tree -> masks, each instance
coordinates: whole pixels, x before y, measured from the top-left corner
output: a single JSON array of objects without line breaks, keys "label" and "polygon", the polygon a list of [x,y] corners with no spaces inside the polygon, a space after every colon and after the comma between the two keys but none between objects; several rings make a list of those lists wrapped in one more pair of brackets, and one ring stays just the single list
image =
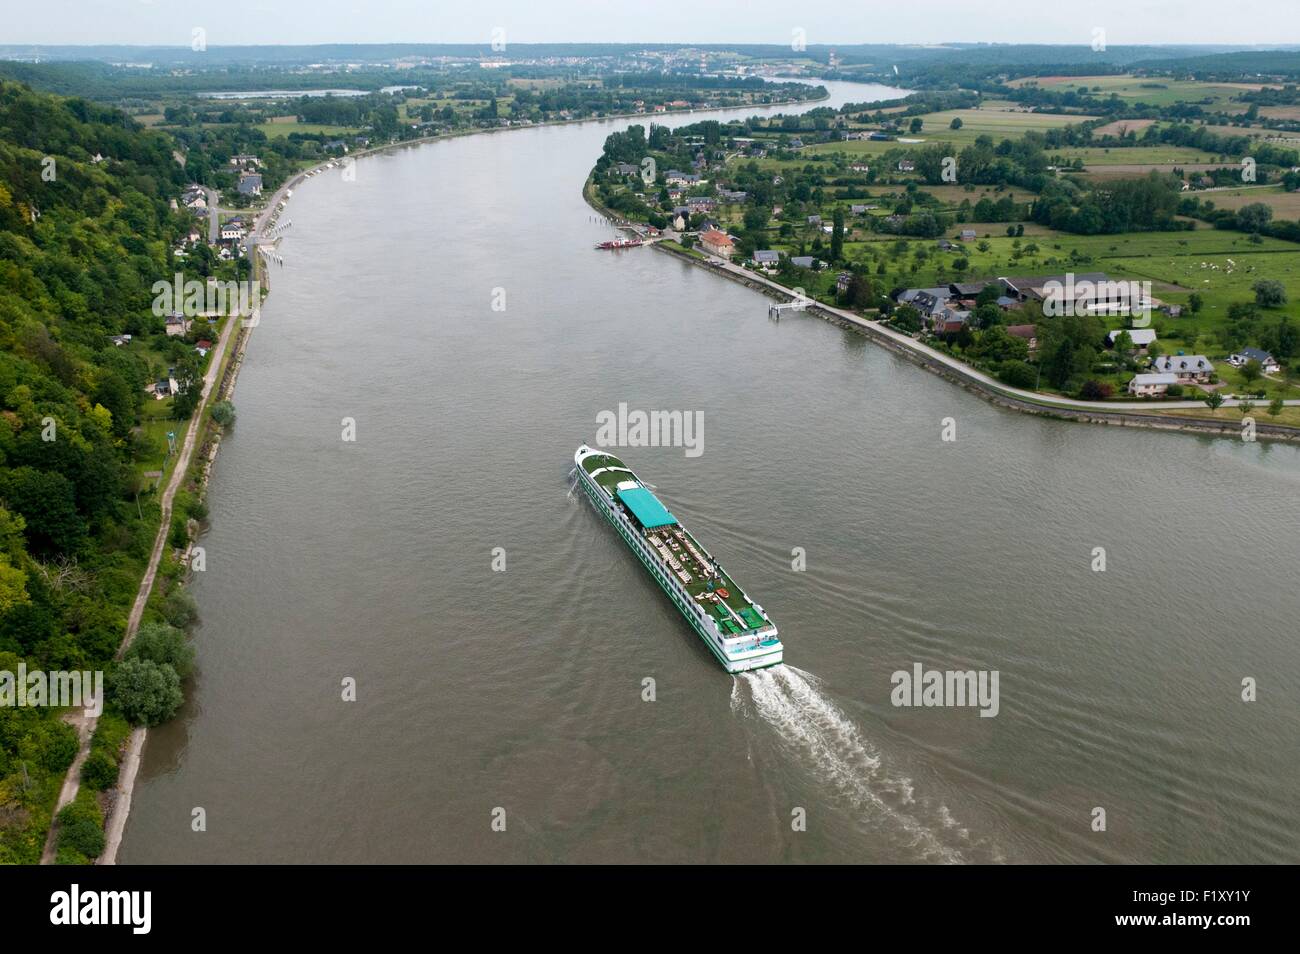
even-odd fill
[{"label": "tree", "polygon": [[0,553],[0,615],[4,614],[16,606],[29,603],[30,599],[26,589],[27,575],[20,569],[11,565],[8,554]]},{"label": "tree", "polygon": [[1253,233],[1261,232],[1271,221],[1273,214],[1272,208],[1264,203],[1255,203],[1244,206],[1236,212],[1236,220],[1237,226],[1240,230]]},{"label": "tree", "polygon": [[1281,396],[1277,396],[1269,403],[1267,413],[1274,418],[1280,415],[1284,408],[1284,401]]},{"label": "tree", "polygon": [[842,207],[836,206],[833,212],[833,220],[830,253],[832,262],[838,262],[842,259],[843,253],[845,215]]},{"label": "tree", "polygon": [[148,659],[126,659],[119,664],[112,676],[111,689],[113,700],[126,718],[134,725],[155,726],[170,719],[180,706],[183,700],[179,676],[169,664],[160,665]]},{"label": "tree", "polygon": [[1064,389],[1074,372],[1075,356],[1073,344],[1069,338],[1064,338],[1059,343],[1048,358],[1044,365],[1048,380],[1056,389]]},{"label": "tree", "polygon": [[758,205],[750,205],[744,212],[743,220],[745,229],[750,232],[759,232],[765,228],[769,220],[770,210]]},{"label": "tree", "polygon": [[1255,406],[1253,401],[1247,400],[1241,400],[1238,404],[1238,408],[1243,418],[1250,415]]},{"label": "tree", "polygon": [[909,303],[896,308],[892,316],[892,323],[900,329],[909,332],[914,332],[921,329],[921,320],[919,311]]},{"label": "tree", "polygon": [[1216,410],[1223,406],[1224,400],[1223,396],[1217,390],[1208,395],[1204,400],[1209,408]]},{"label": "tree", "polygon": [[159,665],[169,665],[181,679],[187,678],[193,671],[194,649],[187,641],[184,631],[160,622],[141,625],[125,656],[128,659],[147,660]]},{"label": "tree", "polygon": [[1241,367],[1240,372],[1242,377],[1247,384],[1252,384],[1262,376],[1262,365],[1258,360],[1250,359]]},{"label": "tree", "polygon": [[909,124],[910,133],[915,134],[920,133],[923,128],[923,120],[919,117],[914,117]]},{"label": "tree", "polygon": [[26,467],[18,467],[6,474],[0,474],[0,495],[9,509],[24,518],[29,546],[33,553],[44,555],[76,552],[85,541],[86,523],[77,511],[74,486],[63,474]]},{"label": "tree", "polygon": [[1198,292],[1193,292],[1189,295],[1188,304],[1188,309],[1193,315],[1197,314],[1202,310],[1204,302],[1203,296]]},{"label": "tree", "polygon": [[1262,279],[1255,282],[1252,287],[1255,293],[1255,301],[1260,307],[1275,308],[1285,305],[1287,301],[1286,289],[1282,282],[1274,279]]},{"label": "tree", "polygon": [[954,130],[958,130],[962,128],[963,123],[961,117],[954,117],[950,124],[950,129]]}]

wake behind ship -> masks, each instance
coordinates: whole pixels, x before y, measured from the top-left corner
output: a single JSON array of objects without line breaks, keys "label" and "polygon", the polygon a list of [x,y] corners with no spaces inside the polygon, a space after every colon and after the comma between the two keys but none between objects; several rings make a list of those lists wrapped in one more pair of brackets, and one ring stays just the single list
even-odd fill
[{"label": "wake behind ship", "polygon": [[582,444],[573,455],[582,488],[620,534],[728,672],[733,673],[773,666],[783,661],[783,648],[774,625],[761,606],[753,602],[712,557],[620,459]]}]

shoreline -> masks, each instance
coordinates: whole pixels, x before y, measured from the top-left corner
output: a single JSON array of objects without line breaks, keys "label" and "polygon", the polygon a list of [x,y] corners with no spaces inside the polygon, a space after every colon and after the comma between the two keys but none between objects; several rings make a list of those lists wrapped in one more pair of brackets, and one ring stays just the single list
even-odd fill
[{"label": "shoreline", "polygon": [[[983,373],[951,357],[921,347],[914,339],[851,312],[811,300],[803,310],[843,329],[854,332],[992,404],[1031,415],[1085,423],[1141,428],[1240,439],[1243,430],[1239,421],[1178,416],[1137,407],[1118,407],[1108,410],[1102,402],[1095,406],[1049,395],[1018,394],[1016,389],[992,383]],[[794,301],[792,291],[759,275],[717,266],[711,261],[653,242],[655,250],[756,291],[767,297]],[[1256,421],[1255,438],[1300,443],[1300,427]],[[581,190],[585,202],[602,217],[616,224],[625,221],[594,199],[590,172]],[[1201,402],[1181,402],[1175,410],[1197,410]]]},{"label": "shoreline", "polygon": [[[288,202],[286,194],[306,180],[309,174],[327,170],[329,164],[472,135],[510,132],[543,127],[652,116],[689,115],[696,112],[730,111],[821,102],[831,97],[827,95],[803,100],[783,100],[770,103],[671,111],[662,114],[622,113],[596,117],[554,120],[526,125],[464,130],[377,146],[322,161],[298,171],[276,189],[260,211],[250,211],[257,226],[250,235],[260,238],[263,230],[277,219],[279,202]],[[111,790],[112,798],[104,821],[105,847],[94,865],[115,865],[131,806],[135,785],[143,759],[149,728],[133,727],[123,750],[118,779]],[[197,422],[213,402],[231,398],[254,324],[245,325],[241,319],[229,349],[223,344],[220,360],[215,363],[214,379],[193,419]],[[81,747],[67,773],[53,815],[75,798],[80,786],[80,768],[88,753],[97,720],[83,721]],[[129,647],[149,596],[163,549],[159,548],[142,581],[118,657]],[[205,489],[222,437],[218,435],[200,461],[200,484]],[[52,820],[40,864],[52,864],[58,824]],[[189,446],[183,469],[179,460],[169,490],[172,496],[192,464],[193,448]],[[257,305],[258,312],[271,290],[268,271],[254,264],[256,280],[266,288]],[[170,495],[156,540],[165,541],[170,522]],[[258,261],[251,244],[248,252]]]},{"label": "shoreline", "polygon": [[[1108,409],[1100,402],[1097,407],[1042,403],[997,388],[974,376],[979,373],[973,367],[966,371],[940,361],[908,343],[911,339],[869,320],[813,301],[804,310],[844,329],[856,332],[889,351],[998,406],[1037,416],[1087,423],[1143,428],[1240,439],[1242,429],[1239,421],[1177,416],[1131,408]],[[705,261],[655,243],[655,249],[775,298],[780,292],[729,271],[710,267]],[[1300,443],[1300,428],[1256,421],[1256,438]]]}]

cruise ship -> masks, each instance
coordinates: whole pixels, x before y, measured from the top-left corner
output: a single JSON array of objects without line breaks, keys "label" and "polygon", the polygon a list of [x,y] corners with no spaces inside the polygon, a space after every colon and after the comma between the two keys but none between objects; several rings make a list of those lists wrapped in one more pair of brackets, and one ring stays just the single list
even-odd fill
[{"label": "cruise ship", "polygon": [[574,455],[579,484],[634,552],[728,672],[734,673],[781,664],[784,651],[775,626],[761,606],[753,602],[708,552],[619,458],[582,444]]}]

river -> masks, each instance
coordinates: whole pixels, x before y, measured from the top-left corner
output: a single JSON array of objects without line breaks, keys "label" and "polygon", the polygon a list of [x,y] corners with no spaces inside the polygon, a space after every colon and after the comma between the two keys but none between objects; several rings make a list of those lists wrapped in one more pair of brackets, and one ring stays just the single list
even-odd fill
[{"label": "river", "polygon": [[[764,297],[653,250],[593,251],[611,233],[581,200],[581,185],[616,120],[472,136],[360,159],[352,181],[333,171],[294,190],[283,258],[237,385],[238,422],[213,471],[206,572],[196,575],[198,673],[181,716],[150,734],[120,862],[1300,862],[1299,680],[1300,448],[1051,421],[995,407],[854,335],[808,315],[769,320]],[[620,452],[778,622],[789,665],[733,679],[725,674],[614,532],[572,486],[572,452],[618,404],[703,413],[703,453],[632,447]],[[998,715],[967,708],[894,707],[890,674],[913,667],[999,672]],[[888,91],[831,83],[832,104],[878,98]],[[1258,680],[1258,700],[1242,701],[1245,678]],[[956,441],[940,440],[944,418],[954,419]]]}]

